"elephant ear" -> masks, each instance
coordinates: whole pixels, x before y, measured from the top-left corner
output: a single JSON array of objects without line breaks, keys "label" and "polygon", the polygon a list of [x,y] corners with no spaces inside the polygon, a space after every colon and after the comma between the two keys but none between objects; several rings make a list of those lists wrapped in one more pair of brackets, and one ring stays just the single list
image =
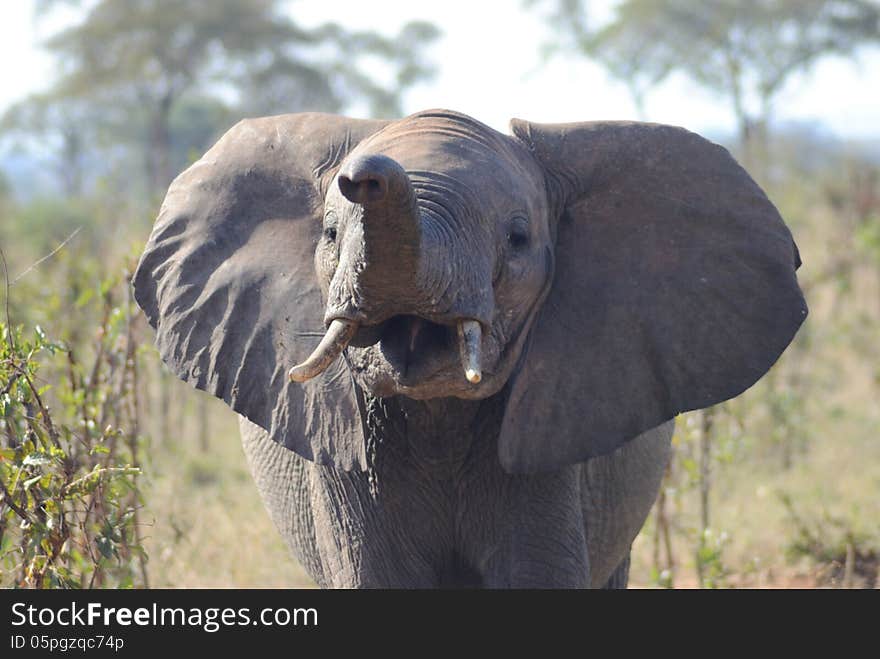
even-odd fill
[{"label": "elephant ear", "polygon": [[365,467],[364,440],[353,383],[346,369],[339,363],[305,385],[288,381],[288,368],[303,361],[324,335],[323,304],[314,264],[314,251],[322,230],[323,199],[322,186],[348,151],[362,139],[382,128],[387,122],[355,120],[324,114],[296,114],[242,121],[230,130],[199,160],[177,178],[170,187],[133,279],[135,298],[157,333],[156,342],[162,359],[179,378],[225,401],[232,409],[266,430],[272,439],[308,459],[346,469]]},{"label": "elephant ear", "polygon": [[555,468],[613,452],[625,442],[685,411],[710,406],[742,393],[767,372],[792,339],[808,312],[794,272],[801,263],[791,234],[765,194],[725,149],[681,128],[645,123],[607,122],[543,125],[514,120],[511,129],[544,168],[549,198],[557,213],[554,281],[532,329],[519,370],[509,385],[508,403],[499,442],[500,461],[509,472],[530,472]]}]

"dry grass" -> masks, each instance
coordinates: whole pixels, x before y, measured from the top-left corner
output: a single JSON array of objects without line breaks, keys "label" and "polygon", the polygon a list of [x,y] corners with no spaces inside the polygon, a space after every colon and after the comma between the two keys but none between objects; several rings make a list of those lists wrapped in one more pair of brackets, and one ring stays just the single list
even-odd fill
[{"label": "dry grass", "polygon": [[[208,452],[197,445],[191,410],[184,415],[188,421],[179,435],[153,444],[147,485],[144,491],[145,507],[144,518],[150,526],[145,531],[145,545],[150,557],[149,571],[152,587],[194,588],[211,587],[314,587],[313,583],[291,556],[268,516],[251,477],[240,444],[236,417],[223,403],[212,399],[209,403],[210,432]],[[188,391],[185,384],[173,382],[174,397],[192,405],[200,394]]]}]

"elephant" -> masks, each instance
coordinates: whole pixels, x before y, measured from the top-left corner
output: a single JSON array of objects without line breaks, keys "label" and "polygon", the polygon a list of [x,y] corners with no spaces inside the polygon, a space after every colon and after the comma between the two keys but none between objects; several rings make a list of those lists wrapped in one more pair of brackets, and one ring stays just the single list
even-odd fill
[{"label": "elephant", "polygon": [[651,510],[668,460],[675,416],[738,396],[764,375],[791,342],[808,311],[796,277],[801,260],[793,237],[769,198],[725,149],[684,128],[640,122],[600,121],[552,124],[513,119],[507,135],[457,111],[427,110],[396,120],[367,120],[320,113],[300,113],[242,120],[171,184],[133,278],[134,297],[155,330],[159,355],[178,378],[225,401],[239,416],[243,449],[269,515],[298,561],[322,588],[617,588],[627,586],[631,545]]}]

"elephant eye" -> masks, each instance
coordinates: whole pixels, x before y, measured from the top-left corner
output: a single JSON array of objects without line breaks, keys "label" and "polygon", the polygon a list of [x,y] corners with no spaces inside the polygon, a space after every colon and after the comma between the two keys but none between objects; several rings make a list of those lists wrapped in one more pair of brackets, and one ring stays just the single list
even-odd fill
[{"label": "elephant eye", "polygon": [[512,226],[507,233],[507,240],[509,245],[516,250],[520,250],[526,247],[529,242],[529,237],[527,229],[521,226]]},{"label": "elephant eye", "polygon": [[337,228],[338,222],[336,212],[332,209],[328,209],[325,213],[323,225],[324,225],[323,232],[325,239],[329,242],[334,243],[337,238]]}]

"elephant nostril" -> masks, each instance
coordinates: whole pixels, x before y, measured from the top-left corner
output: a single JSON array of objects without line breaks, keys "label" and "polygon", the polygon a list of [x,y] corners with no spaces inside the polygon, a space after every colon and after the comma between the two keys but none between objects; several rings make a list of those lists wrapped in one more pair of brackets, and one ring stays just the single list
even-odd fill
[{"label": "elephant nostril", "polygon": [[359,180],[356,180],[340,174],[338,181],[339,188],[343,195],[349,200],[355,203],[361,204],[380,201],[385,197],[387,190],[387,181],[384,177],[377,175],[368,175]]}]

